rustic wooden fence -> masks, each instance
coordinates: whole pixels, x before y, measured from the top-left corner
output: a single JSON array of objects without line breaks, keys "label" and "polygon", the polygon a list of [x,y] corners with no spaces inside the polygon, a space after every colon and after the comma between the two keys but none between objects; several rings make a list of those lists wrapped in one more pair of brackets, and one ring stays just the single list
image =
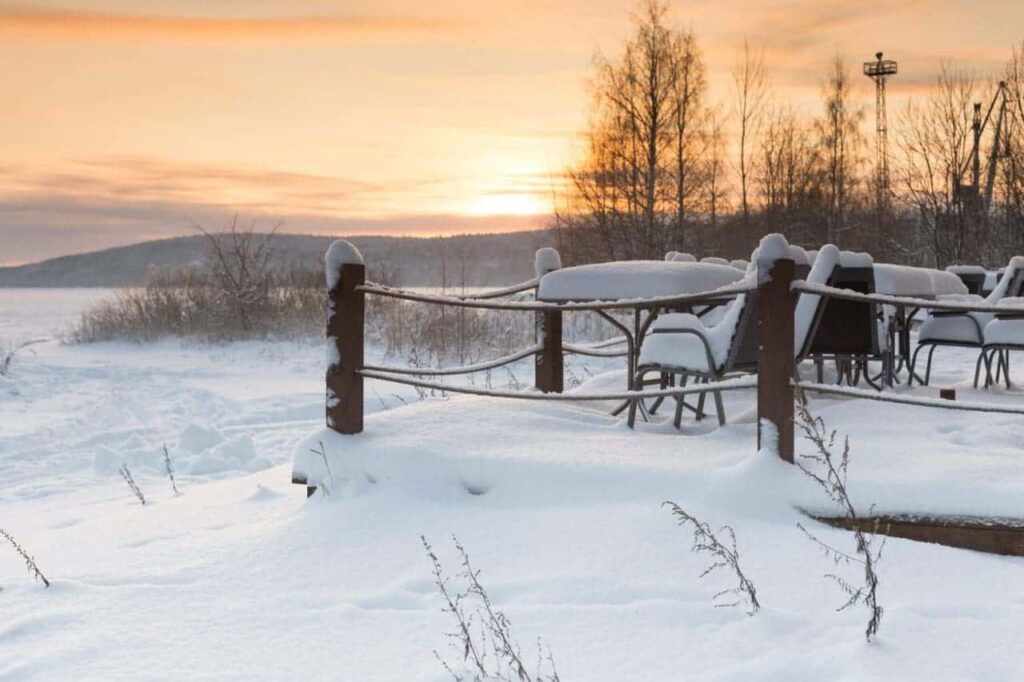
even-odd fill
[{"label": "rustic wooden fence", "polygon": [[[368,378],[451,392],[527,400],[580,401],[638,400],[736,390],[758,390],[758,448],[769,438],[783,459],[793,462],[793,323],[794,293],[791,288],[795,263],[787,258],[761,264],[756,286],[735,285],[697,294],[617,301],[560,303],[501,299],[536,289],[543,271],[533,280],[480,295],[459,297],[437,295],[391,288],[365,282],[365,266],[354,247],[348,245],[339,250],[352,256],[339,262],[328,258],[329,292],[327,334],[331,357],[327,371],[326,419],[328,427],[347,435],[363,431],[363,381]],[[753,292],[758,296],[759,353],[759,375],[683,387],[615,392],[564,394],[564,357],[566,353],[596,356],[624,355],[605,344],[587,346],[563,343],[563,315],[567,312],[592,311],[612,320],[611,313],[664,307],[676,309]],[[365,364],[364,329],[367,296],[379,296],[434,305],[491,310],[518,311],[535,316],[536,344],[503,357],[466,366],[432,369]],[[446,384],[422,378],[426,376],[446,376],[485,371],[531,357],[535,357],[534,391],[504,391]],[[625,354],[632,355],[635,348],[629,341]]]},{"label": "rustic wooden fence", "polygon": [[[535,290],[550,266],[530,281],[472,296],[447,296],[397,289],[366,282],[363,259],[352,245],[339,240],[339,251],[348,257],[327,259],[329,290],[327,328],[331,360],[327,370],[326,426],[346,435],[363,431],[363,381],[369,378],[442,391],[524,400],[578,401],[636,400],[724,391],[757,389],[758,449],[770,435],[780,458],[793,463],[794,443],[794,402],[796,390],[924,407],[982,412],[1024,414],[1023,407],[918,397],[799,380],[794,351],[794,314],[796,298],[801,293],[878,305],[897,305],[950,312],[1006,312],[1003,307],[862,293],[794,280],[794,263],[792,259],[759,260],[757,282],[754,286],[734,285],[698,294],[616,301],[559,303],[507,298]],[[757,374],[752,376],[683,387],[596,393],[575,392],[564,394],[564,354],[600,356],[632,355],[632,342],[624,353],[608,344],[581,345],[563,343],[563,315],[567,312],[592,311],[612,320],[610,313],[663,307],[676,309],[756,291],[759,347]],[[535,316],[536,343],[528,348],[488,361],[451,368],[400,367],[365,364],[364,329],[367,296],[379,296],[434,305],[489,310],[517,311]],[[534,391],[507,391],[453,385],[427,379],[486,371],[533,356],[535,369]]]}]

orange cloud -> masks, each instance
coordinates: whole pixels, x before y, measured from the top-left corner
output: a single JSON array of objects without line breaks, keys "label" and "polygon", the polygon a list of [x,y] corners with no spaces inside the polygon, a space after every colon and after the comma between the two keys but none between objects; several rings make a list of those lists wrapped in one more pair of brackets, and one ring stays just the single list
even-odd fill
[{"label": "orange cloud", "polygon": [[240,39],[273,40],[328,38],[394,37],[420,34],[427,35],[459,29],[465,23],[449,19],[405,16],[356,16],[338,15],[266,17],[232,17],[176,16],[109,13],[74,10],[45,10],[15,6],[0,6],[0,38],[67,40],[192,40],[233,40]]}]

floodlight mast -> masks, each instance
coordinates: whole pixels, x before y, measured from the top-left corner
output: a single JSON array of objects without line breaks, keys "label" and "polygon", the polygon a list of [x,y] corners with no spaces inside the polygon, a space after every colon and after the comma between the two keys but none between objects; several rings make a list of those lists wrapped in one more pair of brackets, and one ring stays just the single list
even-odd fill
[{"label": "floodlight mast", "polygon": [[886,109],[886,82],[888,77],[897,74],[897,62],[893,60],[883,60],[883,52],[877,52],[875,61],[865,62],[863,66],[863,73],[874,81],[876,85],[876,201],[880,212],[889,206],[890,192]]}]

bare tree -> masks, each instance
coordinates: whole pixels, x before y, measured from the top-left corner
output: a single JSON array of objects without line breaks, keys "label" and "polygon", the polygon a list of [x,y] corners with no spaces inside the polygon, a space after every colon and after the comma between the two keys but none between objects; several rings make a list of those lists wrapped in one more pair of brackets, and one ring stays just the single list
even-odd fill
[{"label": "bare tree", "polygon": [[864,116],[863,110],[852,103],[852,84],[848,67],[843,58],[837,55],[832,61],[830,71],[825,83],[823,93],[826,113],[819,123],[827,197],[827,209],[824,241],[837,244],[841,244],[844,234],[852,227],[847,223],[858,182],[858,169],[862,161],[863,136],[860,131],[860,124]]},{"label": "bare tree", "polygon": [[801,242],[813,242],[817,236],[813,232],[813,224],[822,211],[822,169],[820,149],[813,139],[813,127],[801,120],[791,106],[776,106],[767,117],[760,143],[760,158],[757,166],[759,190],[763,201],[762,207],[765,230],[783,232],[789,239]]},{"label": "bare tree", "polygon": [[705,105],[707,85],[704,64],[694,35],[690,30],[675,34],[676,46],[672,53],[673,106],[672,111],[673,129],[675,201],[676,216],[674,222],[675,232],[672,246],[680,250],[688,248],[686,226],[696,198],[702,195],[709,178],[704,170],[707,149],[716,141],[707,134],[711,113]]},{"label": "bare tree", "polygon": [[750,205],[749,194],[752,165],[751,159],[762,124],[767,101],[767,83],[763,55],[760,50],[752,51],[748,39],[743,42],[742,60],[733,67],[732,74],[734,92],[733,103],[737,132],[737,161],[736,165],[740,188],[740,207],[744,228],[749,231],[750,219]]},{"label": "bare tree", "polygon": [[233,315],[242,332],[248,334],[254,326],[254,318],[266,309],[272,282],[271,271],[272,241],[280,225],[275,225],[266,233],[257,233],[254,224],[246,229],[239,226],[237,214],[226,229],[217,233],[211,233],[201,226],[195,226],[206,237],[208,266],[212,283],[216,288],[218,296]]},{"label": "bare tree", "polygon": [[900,117],[901,131],[897,143],[900,154],[898,172],[905,194],[905,200],[915,213],[917,220],[917,239],[928,254],[928,261],[936,265],[979,262],[981,245],[987,241],[981,222],[972,220],[963,202],[964,174],[970,164],[970,151],[973,144],[972,122],[974,101],[978,98],[981,88],[976,78],[964,71],[955,71],[943,66],[937,81],[923,102],[911,101]]},{"label": "bare tree", "polygon": [[569,189],[565,209],[556,216],[555,225],[560,231],[560,246],[569,261],[660,257],[669,248],[680,248],[687,239],[686,228],[699,206],[707,176],[704,161],[707,143],[706,81],[703,62],[693,33],[668,27],[667,5],[659,0],[646,0],[634,17],[634,32],[618,59],[596,56],[592,90],[592,116],[583,136],[586,148],[582,160],[568,171]]}]

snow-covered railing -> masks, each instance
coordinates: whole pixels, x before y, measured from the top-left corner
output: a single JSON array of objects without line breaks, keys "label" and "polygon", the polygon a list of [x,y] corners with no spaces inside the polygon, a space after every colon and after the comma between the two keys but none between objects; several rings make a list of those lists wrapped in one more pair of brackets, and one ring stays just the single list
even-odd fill
[{"label": "snow-covered railing", "polygon": [[1007,306],[989,305],[969,301],[963,302],[952,299],[927,299],[915,297],[908,297],[886,294],[870,294],[818,284],[811,284],[801,280],[793,281],[792,287],[793,291],[818,295],[830,298],[911,308],[917,308],[951,312],[969,313],[973,312],[986,313],[1008,313]]},{"label": "snow-covered railing", "polygon": [[957,410],[986,413],[1011,414],[1024,415],[1024,406],[1011,406],[992,403],[959,401],[943,398],[917,397],[877,391],[846,386],[832,385],[801,381],[797,381],[793,384],[801,390],[815,393],[913,406],[952,410]]},{"label": "snow-covered railing", "polygon": [[570,353],[575,354],[593,357],[623,357],[627,355],[629,349],[616,349],[602,348],[591,345],[569,344],[563,344],[563,351]]},{"label": "snow-covered railing", "polygon": [[[361,255],[350,243],[340,241],[333,243],[327,254],[329,364],[327,374],[327,426],[347,435],[361,432],[363,427],[363,380],[367,378],[411,385],[430,390],[526,400],[587,401],[616,400],[633,401],[649,398],[679,397],[690,394],[756,388],[756,379],[734,380],[684,387],[650,390],[634,390],[631,370],[627,391],[595,394],[577,392],[563,394],[563,354],[568,353],[597,357],[626,357],[629,370],[633,367],[638,339],[644,331],[631,332],[609,313],[628,312],[637,317],[642,309],[677,308],[731,299],[758,289],[752,284],[731,284],[696,293],[610,300],[573,301],[505,300],[510,296],[537,289],[543,276],[561,268],[560,256],[552,249],[540,249],[535,260],[536,278],[517,284],[468,296],[440,295],[389,287],[365,281],[365,267]],[[495,359],[457,367],[431,368],[364,364],[365,297],[376,296],[434,305],[483,310],[519,311],[536,315],[537,344]],[[534,390],[525,392],[495,390],[446,384],[428,378],[486,372],[533,356],[535,371]],[[619,328],[624,335],[592,344],[562,344],[562,316],[565,312],[596,312]]]},{"label": "snow-covered railing", "polygon": [[756,376],[752,376],[729,379],[717,382],[673,388],[596,393],[579,392],[559,393],[544,393],[536,390],[514,391],[481,388],[473,386],[463,386],[408,378],[366,369],[359,373],[365,377],[439,391],[488,397],[541,401],[618,401],[681,396],[718,391],[745,390],[758,387]]},{"label": "snow-covered railing", "polygon": [[528,348],[493,360],[462,366],[450,368],[404,367],[369,365],[364,365],[362,373],[365,377],[367,370],[392,374],[427,376],[457,375],[474,373],[484,371],[513,363],[536,354],[543,348],[539,345],[535,345]]},{"label": "snow-covered railing", "polygon": [[699,293],[656,297],[578,302],[512,301],[495,301],[478,297],[464,297],[441,295],[434,295],[388,287],[371,283],[359,287],[359,292],[366,294],[424,303],[456,307],[490,310],[510,310],[544,312],[602,311],[648,309],[658,307],[674,307],[732,298],[740,294],[752,292],[755,288],[741,285],[729,285]]}]

